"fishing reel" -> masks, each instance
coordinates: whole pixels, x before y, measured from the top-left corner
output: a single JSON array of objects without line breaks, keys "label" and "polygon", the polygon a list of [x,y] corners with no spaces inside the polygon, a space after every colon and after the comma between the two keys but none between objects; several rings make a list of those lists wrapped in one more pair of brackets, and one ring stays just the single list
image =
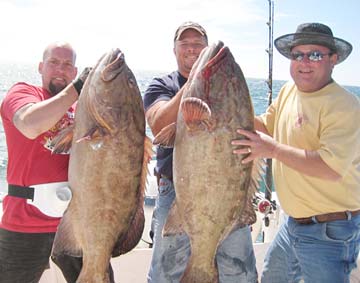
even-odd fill
[{"label": "fishing reel", "polygon": [[274,212],[277,208],[277,204],[275,200],[268,200],[263,193],[256,193],[255,195],[254,202],[255,210],[263,214],[264,216],[264,222],[266,227],[268,227],[270,222],[269,217],[270,214],[274,213]]}]

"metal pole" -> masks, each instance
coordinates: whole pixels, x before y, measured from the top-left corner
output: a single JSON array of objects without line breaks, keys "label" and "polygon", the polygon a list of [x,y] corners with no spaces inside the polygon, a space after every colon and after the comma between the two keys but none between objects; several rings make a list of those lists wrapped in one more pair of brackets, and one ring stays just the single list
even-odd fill
[{"label": "metal pole", "polygon": [[[272,81],[273,59],[273,36],[274,14],[274,3],[272,0],[268,0],[269,4],[269,20],[267,24],[269,28],[269,45],[267,50],[269,61],[269,68],[267,84],[268,86],[268,104],[269,106],[272,102]],[[266,181],[265,196],[266,199],[271,200],[272,188],[272,162],[271,158],[266,160],[267,165],[265,181]]]}]

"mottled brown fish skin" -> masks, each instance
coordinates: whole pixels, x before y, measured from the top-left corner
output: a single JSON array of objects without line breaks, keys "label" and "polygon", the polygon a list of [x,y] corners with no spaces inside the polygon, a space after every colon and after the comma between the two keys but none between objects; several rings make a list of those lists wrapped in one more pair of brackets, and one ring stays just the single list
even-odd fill
[{"label": "mottled brown fish skin", "polygon": [[[235,132],[239,127],[250,130],[254,130],[254,112],[248,88],[243,73],[228,48],[223,46],[221,41],[205,49],[194,66],[185,90],[177,119],[176,134],[173,160],[174,184],[176,192],[176,198],[164,229],[164,235],[171,234],[183,231],[189,236],[191,244],[191,254],[188,264],[181,280],[182,283],[218,283],[218,271],[216,266],[215,257],[217,248],[223,239],[235,228],[254,221],[256,217],[251,204],[251,195],[250,188],[252,163],[241,164],[241,156],[232,154],[231,141],[240,137]],[[206,107],[194,107],[200,101],[204,102],[212,113],[208,119],[204,114]],[[183,120],[191,111],[192,123]],[[201,115],[195,111],[188,110],[192,107],[198,108]]]},{"label": "mottled brown fish skin", "polygon": [[145,119],[142,99],[134,75],[128,67],[120,50],[116,49],[109,52],[101,58],[86,80],[77,105],[75,117],[75,124],[71,149],[69,169],[69,181],[73,196],[68,208],[63,217],[54,241],[53,256],[65,253],[76,256],[83,256],[83,266],[76,283],[109,283],[108,269],[111,256],[117,256],[134,248],[140,239],[143,231],[144,223],[143,201],[147,161],[150,153],[151,143],[145,136]]}]

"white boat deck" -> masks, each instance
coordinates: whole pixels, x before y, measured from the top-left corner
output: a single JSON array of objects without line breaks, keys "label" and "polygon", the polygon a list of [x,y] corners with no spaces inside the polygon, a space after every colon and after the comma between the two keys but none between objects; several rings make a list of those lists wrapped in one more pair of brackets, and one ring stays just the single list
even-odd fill
[{"label": "white boat deck", "polygon": [[[152,250],[148,248],[144,248],[142,249],[135,249],[127,254],[111,260],[112,266],[114,270],[115,282],[120,283],[147,283],[147,272],[148,272],[150,263]],[[66,283],[59,269],[51,262],[51,268],[44,273],[40,283]],[[258,273],[260,276],[262,269],[262,263],[269,244],[261,244],[255,243],[254,246],[256,256]],[[351,283],[360,283],[360,271],[358,267],[351,275]]]},{"label": "white boat deck", "polygon": [[[143,283],[147,282],[147,273],[149,269],[151,259],[152,249],[148,248],[148,244],[145,242],[150,242],[149,234],[154,201],[157,191],[156,178],[149,178],[148,190],[146,194],[147,198],[145,202],[144,210],[145,214],[145,224],[143,237],[136,248],[128,253],[119,257],[111,259],[111,263],[114,270],[115,281],[118,283]],[[257,265],[258,274],[261,276],[263,260],[272,236],[270,235],[274,235],[282,217],[279,208],[270,218],[270,227],[265,227],[265,243],[254,243],[254,247]],[[66,283],[61,272],[50,259],[50,266],[51,268],[45,271],[39,283]],[[360,256],[358,262],[358,268],[351,273],[351,283],[360,283]],[[255,242],[262,230],[262,221],[259,221],[253,225],[253,241]],[[258,219],[262,219],[262,215],[257,212]],[[150,167],[150,173],[153,173],[151,166]],[[0,218],[2,213],[0,208]]]},{"label": "white boat deck", "polygon": [[[142,240],[135,249],[124,255],[112,259],[111,263],[114,270],[115,282],[120,283],[147,283],[147,273],[149,269],[151,259],[152,249],[148,248],[148,244],[145,242],[150,242],[149,234],[153,207],[152,205],[145,205],[144,209],[145,215],[145,226]],[[270,240],[272,239],[265,236],[265,243],[254,243],[254,248],[255,252],[257,269],[259,276],[261,276],[264,257],[269,245]],[[51,269],[45,271],[41,280],[39,283],[66,283],[59,269],[51,261]],[[270,217],[270,226],[265,228],[265,235],[274,235],[276,227],[282,219],[279,210]],[[351,275],[351,283],[360,283],[360,257],[358,263],[358,267]],[[262,230],[261,221],[257,222],[258,225],[252,227],[253,241],[255,242]],[[262,218],[261,214],[257,213],[258,219]]]},{"label": "white boat deck", "polygon": [[[127,283],[143,283],[147,282],[147,273],[149,269],[151,259],[152,249],[148,248],[148,244],[145,242],[150,242],[149,234],[153,206],[149,205],[145,205],[145,219],[146,219],[143,237],[138,246],[138,247],[126,254],[110,260],[114,270],[115,282],[120,283],[122,282]],[[51,268],[45,271],[39,283],[67,283],[63,277],[61,272],[50,259],[50,266]],[[254,243],[254,247],[257,265],[258,274],[261,276],[263,260],[268,247],[269,243]],[[351,273],[351,283],[360,283],[360,256],[358,262],[358,268]],[[260,230],[262,227],[253,227],[253,231]],[[255,241],[257,235],[253,234],[253,240]],[[2,213],[0,209],[0,217]]]}]

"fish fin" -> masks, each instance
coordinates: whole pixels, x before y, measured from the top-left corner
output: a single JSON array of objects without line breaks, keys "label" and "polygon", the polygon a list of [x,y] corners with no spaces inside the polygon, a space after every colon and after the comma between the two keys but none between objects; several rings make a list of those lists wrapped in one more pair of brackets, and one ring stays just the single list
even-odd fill
[{"label": "fish fin", "polygon": [[145,192],[148,182],[147,176],[150,174],[149,170],[148,165],[154,154],[154,151],[152,147],[152,142],[150,138],[146,136],[145,135],[144,146],[144,155],[142,169],[141,183],[144,189],[144,193]]},{"label": "fish fin", "polygon": [[105,128],[98,127],[94,126],[94,127],[90,129],[80,138],[76,140],[76,143],[87,142],[88,142],[92,149],[94,150],[98,150],[102,146],[104,142],[104,138],[109,134],[106,130]]},{"label": "fish fin", "polygon": [[78,245],[73,228],[70,219],[71,218],[70,213],[69,207],[66,211],[62,218],[57,230],[54,241],[52,249],[52,255],[56,256],[60,255],[65,254],[75,257],[82,257],[82,248]]},{"label": "fish fin", "polygon": [[80,138],[75,141],[78,143],[85,141],[93,141],[101,139],[105,136],[108,135],[108,132],[103,128],[97,126],[93,126],[93,127],[86,131],[86,133]]},{"label": "fish fin", "polygon": [[60,131],[53,139],[50,143],[50,147],[52,148],[52,153],[58,154],[63,153],[69,153],[72,143],[74,131],[74,124],[73,124],[69,126]]},{"label": "fish fin", "polygon": [[147,174],[149,173],[147,165],[155,151],[152,150],[152,142],[149,137],[145,136],[144,143],[144,155],[140,180],[138,201],[139,205],[138,206],[131,224],[129,230],[125,234],[120,236],[112,252],[112,256],[115,257],[128,252],[133,249],[137,245],[141,238],[144,228],[145,223],[145,219],[143,207],[141,204],[143,204],[146,184]]},{"label": "fish fin", "polygon": [[239,225],[235,225],[234,229],[246,225],[250,225],[256,222],[256,218],[257,219],[254,207],[253,201],[255,194],[249,191],[247,194],[246,199],[245,205],[242,212],[240,216],[239,222],[237,224]]},{"label": "fish fin", "polygon": [[260,186],[260,182],[262,179],[262,177],[265,173],[265,160],[261,158],[258,158],[253,161],[251,172],[251,178],[248,193],[247,191],[246,201],[243,212],[241,213],[239,223],[241,225],[247,224],[250,225],[256,222],[256,214],[254,208],[254,201],[255,193],[259,191]]},{"label": "fish fin", "polygon": [[198,130],[198,129],[202,130],[210,128],[210,123],[211,111],[207,103],[200,99],[195,97],[189,97],[182,100],[180,108],[183,116],[184,121],[187,127],[191,130]]},{"label": "fish fin", "polygon": [[139,203],[131,224],[129,230],[124,234],[120,235],[120,236],[115,244],[114,248],[112,252],[112,256],[115,257],[128,252],[135,248],[142,236],[143,230],[144,230],[145,220],[144,212],[142,204],[144,199],[140,197]]},{"label": "fish fin", "polygon": [[178,209],[175,201],[172,205],[167,217],[166,222],[163,228],[162,234],[163,236],[167,236],[184,233],[184,229],[183,228],[180,214],[178,213]]},{"label": "fish fin", "polygon": [[253,160],[253,164],[251,172],[251,185],[252,191],[255,195],[255,192],[258,192],[262,181],[264,176],[266,172],[266,160],[262,158],[257,158]]},{"label": "fish fin", "polygon": [[175,142],[176,132],[176,123],[174,122],[163,128],[156,136],[153,141],[153,144],[156,145],[160,145],[164,147],[173,147]]}]

